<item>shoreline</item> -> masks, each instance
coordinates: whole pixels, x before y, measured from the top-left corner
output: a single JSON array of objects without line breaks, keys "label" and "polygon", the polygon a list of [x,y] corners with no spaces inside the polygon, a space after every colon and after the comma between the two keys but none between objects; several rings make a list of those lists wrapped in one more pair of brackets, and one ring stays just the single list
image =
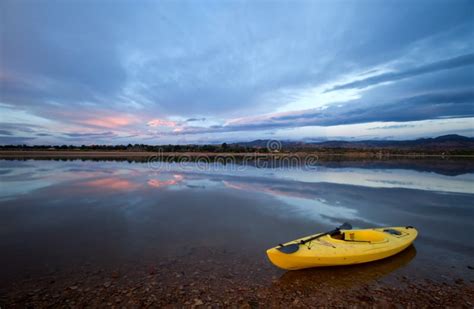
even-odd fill
[{"label": "shoreline", "polygon": [[428,280],[413,281],[398,277],[399,284],[379,283],[362,284],[348,289],[334,288],[327,284],[312,285],[310,288],[302,283],[295,282],[291,284],[282,282],[277,278],[266,284],[249,286],[246,282],[239,282],[233,278],[218,280],[213,275],[187,280],[174,280],[169,284],[162,281],[164,276],[144,272],[138,276],[113,272],[102,274],[98,273],[64,280],[54,277],[44,278],[33,284],[16,285],[0,299],[0,304],[13,308],[30,307],[108,307],[112,308],[131,307],[175,307],[186,308],[207,307],[272,308],[287,307],[302,308],[327,307],[345,307],[352,306],[356,303],[364,307],[405,307],[409,306],[438,308],[455,307],[471,307],[474,296],[474,284],[461,281],[450,283],[439,283]]},{"label": "shoreline", "polygon": [[197,158],[201,157],[216,158],[274,158],[297,157],[302,158],[312,156],[323,158],[372,159],[421,159],[425,158],[454,159],[474,159],[474,155],[458,155],[413,153],[407,154],[395,154],[387,152],[378,151],[370,152],[348,152],[344,153],[312,152],[274,152],[270,153],[260,152],[249,152],[245,153],[233,152],[161,152],[139,151],[62,151],[52,150],[34,151],[26,150],[22,151],[14,150],[2,150],[0,153],[0,158],[53,158],[57,157],[66,158],[81,158],[85,157],[96,158],[110,157],[117,158],[128,158],[133,157],[138,158],[155,157],[158,155],[164,158],[175,158],[184,157]]},{"label": "shoreline", "polygon": [[367,153],[363,155],[345,154],[311,153],[307,152],[281,153],[222,153],[200,152],[145,152],[113,151],[0,151],[0,160],[5,161],[11,160],[18,161],[38,160],[43,161],[74,161],[78,160],[87,161],[122,161],[140,163],[147,163],[153,165],[157,162],[174,163],[180,164],[185,163],[210,164],[226,165],[230,164],[254,166],[262,168],[299,168],[303,167],[309,169],[319,166],[334,168],[379,168],[396,169],[400,168],[432,172],[452,176],[474,172],[474,156],[451,156],[429,155],[385,155],[379,156]]},{"label": "shoreline", "polygon": [[363,306],[385,307],[389,306],[446,307],[471,307],[474,296],[474,280],[466,278],[447,277],[443,279],[427,278],[420,278],[408,273],[391,274],[394,270],[390,263],[407,257],[407,253],[369,264],[330,268],[317,268],[299,271],[280,271],[265,261],[258,263],[236,257],[229,259],[219,254],[199,252],[192,256],[151,261],[130,265],[122,265],[117,268],[94,265],[76,267],[73,271],[53,271],[44,276],[34,276],[24,280],[19,280],[2,290],[0,285],[0,305],[15,307],[158,307],[198,307],[202,306],[252,308],[265,307],[287,307],[308,308],[317,306],[346,307],[357,303]]}]

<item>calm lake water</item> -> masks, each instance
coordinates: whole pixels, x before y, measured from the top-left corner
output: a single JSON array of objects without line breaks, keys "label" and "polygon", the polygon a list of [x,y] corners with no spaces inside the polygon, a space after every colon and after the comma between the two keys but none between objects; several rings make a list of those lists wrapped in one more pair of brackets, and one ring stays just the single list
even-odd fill
[{"label": "calm lake water", "polygon": [[[323,164],[304,168],[258,168],[253,166],[187,163],[148,164],[123,161],[96,161],[0,160],[0,215],[0,276],[2,285],[45,274],[74,272],[85,267],[125,270],[131,265],[138,268],[162,261],[187,261],[208,264],[206,270],[212,273],[213,264],[232,269],[235,276],[248,271],[257,274],[255,279],[273,277],[283,282],[302,279],[313,280],[341,275],[352,280],[390,280],[401,276],[442,280],[461,278],[472,280],[474,271],[466,266],[474,266],[474,173],[470,170],[456,169],[448,173],[442,163],[431,165],[439,168],[418,168],[414,165],[378,165]],[[420,235],[413,246],[401,254],[383,261],[359,266],[292,272],[285,272],[274,268],[266,259],[264,250],[279,243],[317,232],[329,230],[344,222],[350,222],[354,227],[399,226],[411,225],[418,228]],[[206,261],[207,252],[212,257]]]}]

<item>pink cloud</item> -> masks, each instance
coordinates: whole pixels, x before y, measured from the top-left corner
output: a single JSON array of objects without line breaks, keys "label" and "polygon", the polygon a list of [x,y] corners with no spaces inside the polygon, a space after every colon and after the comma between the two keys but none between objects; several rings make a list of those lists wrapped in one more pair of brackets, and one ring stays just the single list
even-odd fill
[{"label": "pink cloud", "polygon": [[80,121],[81,123],[94,126],[106,128],[116,128],[126,126],[133,123],[137,122],[136,118],[128,116],[105,116],[107,117],[93,118]]},{"label": "pink cloud", "polygon": [[178,124],[176,122],[167,120],[159,119],[154,119],[146,123],[149,125],[147,126],[156,127],[161,126],[170,127],[174,127]]}]

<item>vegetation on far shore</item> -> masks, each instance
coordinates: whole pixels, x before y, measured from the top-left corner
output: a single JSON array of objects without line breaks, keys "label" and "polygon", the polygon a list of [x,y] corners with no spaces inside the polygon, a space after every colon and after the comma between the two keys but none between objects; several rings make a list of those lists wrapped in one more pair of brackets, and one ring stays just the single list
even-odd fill
[{"label": "vegetation on far shore", "polygon": [[382,140],[348,141],[301,142],[293,141],[257,140],[249,142],[235,143],[210,144],[164,145],[131,144],[125,145],[6,145],[0,145],[0,151],[22,151],[35,152],[39,151],[62,152],[135,152],[191,153],[237,153],[241,154],[250,153],[305,153],[355,155],[434,155],[447,156],[453,155],[462,156],[469,156],[474,155],[474,138],[457,135],[447,135],[434,138],[425,138],[413,140]]},{"label": "vegetation on far shore", "polygon": [[275,150],[271,150],[265,147],[252,147],[234,146],[230,147],[223,145],[176,145],[156,146],[144,145],[112,146],[106,145],[78,146],[63,145],[59,146],[0,146],[0,154],[17,153],[21,152],[34,154],[38,153],[81,155],[77,153],[90,154],[120,154],[129,155],[140,153],[160,152],[166,154],[181,153],[201,155],[204,154],[238,154],[242,155],[249,154],[271,154],[278,155],[304,153],[311,153],[321,155],[373,156],[406,155],[406,156],[417,155],[421,156],[425,155],[434,156],[474,156],[474,150],[470,149],[453,149],[449,150],[433,149],[405,149],[383,148],[312,148],[304,147]]}]

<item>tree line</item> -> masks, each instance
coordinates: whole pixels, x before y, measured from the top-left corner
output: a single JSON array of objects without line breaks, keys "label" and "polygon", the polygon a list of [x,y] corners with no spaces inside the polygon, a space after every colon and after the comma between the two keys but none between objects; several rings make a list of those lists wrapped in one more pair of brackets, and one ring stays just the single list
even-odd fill
[{"label": "tree line", "polygon": [[153,145],[139,144],[117,145],[83,145],[79,146],[75,145],[0,145],[0,151],[94,151],[147,152],[171,152],[180,153],[191,152],[214,153],[273,153],[277,152],[282,153],[293,153],[300,152],[324,154],[340,154],[356,156],[363,155],[381,156],[400,155],[444,155],[448,156],[453,155],[474,155],[474,150],[469,148],[465,149],[451,149],[448,147],[435,149],[423,147],[422,146],[409,148],[383,147],[344,148],[338,147],[316,147],[302,144],[296,145],[284,145],[277,151],[273,151],[264,146],[246,146],[238,144],[231,144],[224,143],[220,144],[209,144],[199,145],[195,144],[181,145]]},{"label": "tree line", "polygon": [[153,145],[139,144],[117,145],[83,145],[79,146],[75,145],[0,145],[0,150],[5,150],[44,151],[48,150],[67,151],[140,151],[155,152],[159,151],[168,152],[245,152],[270,152],[266,147],[252,147],[242,146],[238,144],[231,144],[223,143],[218,145],[209,144],[201,145],[192,144],[184,145]]}]

